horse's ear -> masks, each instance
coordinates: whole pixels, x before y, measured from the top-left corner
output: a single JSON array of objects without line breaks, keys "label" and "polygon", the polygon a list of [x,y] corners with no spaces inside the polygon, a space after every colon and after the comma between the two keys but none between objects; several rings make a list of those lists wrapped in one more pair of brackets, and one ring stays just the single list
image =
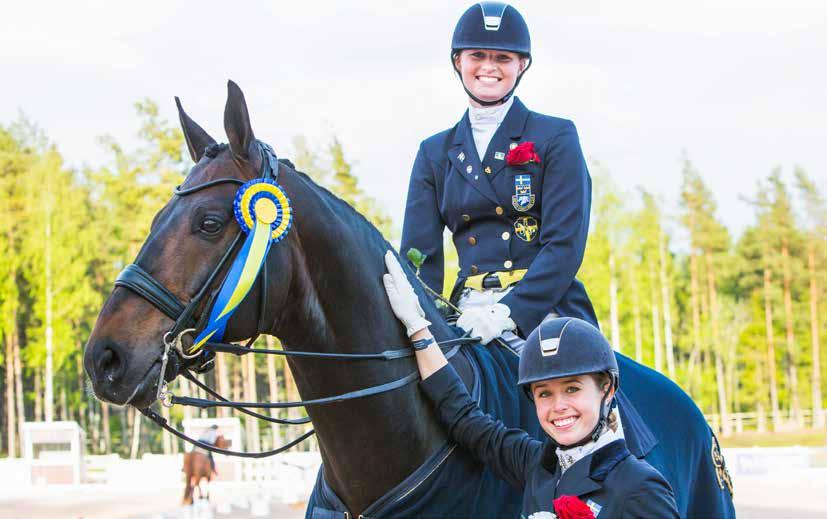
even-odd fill
[{"label": "horse's ear", "polygon": [[176,95],[175,100],[179,115],[179,119],[189,152],[194,162],[198,163],[204,153],[207,146],[215,144],[215,140],[186,114],[178,97]]},{"label": "horse's ear", "polygon": [[236,158],[245,160],[249,159],[255,145],[255,137],[250,122],[248,110],[244,96],[237,84],[236,85],[231,79],[228,83],[228,96],[225,108],[224,119],[225,132],[228,138],[231,151]]}]

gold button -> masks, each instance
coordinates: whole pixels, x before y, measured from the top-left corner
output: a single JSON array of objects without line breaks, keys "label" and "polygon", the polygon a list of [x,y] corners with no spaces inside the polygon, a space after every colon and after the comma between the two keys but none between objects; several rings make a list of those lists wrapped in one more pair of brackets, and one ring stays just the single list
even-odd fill
[{"label": "gold button", "polygon": [[490,166],[486,166],[484,170],[486,174],[490,174],[492,171]]},{"label": "gold button", "polygon": [[470,269],[469,269],[471,274],[474,275],[478,273],[479,271],[478,267],[475,265],[471,265]]},{"label": "gold button", "polygon": [[510,269],[513,265],[513,264],[511,260],[506,260],[503,264],[506,269]]},{"label": "gold button", "polygon": [[470,236],[468,239],[468,243],[473,246],[474,245],[476,245],[477,241],[475,237],[474,236]]},{"label": "gold button", "polygon": [[495,210],[495,211],[497,215],[501,215],[504,213],[504,209],[500,206],[497,206]]},{"label": "gold button", "polygon": [[468,222],[471,220],[470,215],[466,214],[463,214],[462,217],[463,221]]},{"label": "gold button", "polygon": [[506,241],[510,239],[510,234],[508,231],[504,231],[501,236],[503,240],[507,240]]}]

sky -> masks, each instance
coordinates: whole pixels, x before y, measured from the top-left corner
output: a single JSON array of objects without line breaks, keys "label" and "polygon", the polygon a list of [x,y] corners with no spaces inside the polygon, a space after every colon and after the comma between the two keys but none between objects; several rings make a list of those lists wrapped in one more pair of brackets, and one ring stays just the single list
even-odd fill
[{"label": "sky", "polygon": [[[456,124],[468,102],[449,64],[450,40],[455,23],[470,2],[445,0],[336,2],[328,1],[53,1],[26,0],[4,6],[0,24],[0,124],[9,124],[22,112],[44,130],[72,166],[99,165],[108,159],[97,138],[108,133],[127,146],[135,144],[138,121],[132,103],[147,97],[159,102],[163,117],[177,121],[173,96],[180,96],[189,114],[219,141],[225,140],[222,121],[227,79],[236,81],[245,93],[256,136],[272,145],[280,156],[289,156],[294,137],[301,134],[318,146],[338,136],[363,188],[382,203],[400,228],[411,165],[421,139]],[[779,165],[792,185],[792,166],[801,165],[827,193],[827,160],[825,137],[827,121],[827,2],[798,0],[592,1],[524,0],[515,3],[530,27],[534,62],[516,93],[531,110],[574,120],[593,173],[598,160],[632,201],[640,186],[662,197],[668,214],[677,216],[682,154],[687,153],[715,195],[721,220],[737,234],[753,222],[754,212],[744,198],[754,193],[758,182]]]}]

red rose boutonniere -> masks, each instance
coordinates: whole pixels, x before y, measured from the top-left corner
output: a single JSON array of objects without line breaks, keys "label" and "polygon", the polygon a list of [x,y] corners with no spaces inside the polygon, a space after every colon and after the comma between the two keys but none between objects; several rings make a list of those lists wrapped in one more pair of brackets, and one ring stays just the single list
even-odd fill
[{"label": "red rose boutonniere", "polygon": [[506,156],[506,162],[508,166],[523,165],[530,163],[541,163],[541,160],[534,147],[534,142],[523,142],[509,151]]},{"label": "red rose boutonniere", "polygon": [[553,501],[554,510],[559,519],[595,519],[591,509],[576,496],[563,495]]}]

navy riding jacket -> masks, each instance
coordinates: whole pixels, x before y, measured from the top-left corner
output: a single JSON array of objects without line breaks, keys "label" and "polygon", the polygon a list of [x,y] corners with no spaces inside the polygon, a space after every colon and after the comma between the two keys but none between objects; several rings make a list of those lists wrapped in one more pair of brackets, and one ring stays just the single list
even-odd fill
[{"label": "navy riding jacket", "polygon": [[[591,182],[574,124],[568,120],[547,116],[530,111],[517,98],[492,138],[484,158],[480,160],[474,141],[467,111],[457,125],[422,142],[413,167],[409,185],[401,245],[403,255],[413,246],[428,256],[420,270],[423,279],[434,291],[443,292],[443,229],[450,228],[459,257],[459,285],[468,277],[481,273],[528,269],[526,276],[500,301],[511,309],[511,316],[525,337],[550,313],[581,318],[597,326],[597,319],[584,287],[575,277],[582,261],[588,232],[591,197]],[[509,166],[505,158],[512,146],[532,141],[541,162]]]},{"label": "navy riding jacket", "polygon": [[482,412],[466,390],[462,382],[451,365],[447,365],[420,383],[423,390],[434,403],[437,415],[448,431],[451,437],[494,471],[499,477],[524,490],[522,512],[527,515],[542,511],[554,512],[553,500],[563,495],[574,495],[588,505],[596,518],[680,518],[673,491],[661,474],[646,462],[631,455],[623,439],[613,442],[574,463],[562,474],[552,442],[541,443],[522,430],[509,428]]}]

